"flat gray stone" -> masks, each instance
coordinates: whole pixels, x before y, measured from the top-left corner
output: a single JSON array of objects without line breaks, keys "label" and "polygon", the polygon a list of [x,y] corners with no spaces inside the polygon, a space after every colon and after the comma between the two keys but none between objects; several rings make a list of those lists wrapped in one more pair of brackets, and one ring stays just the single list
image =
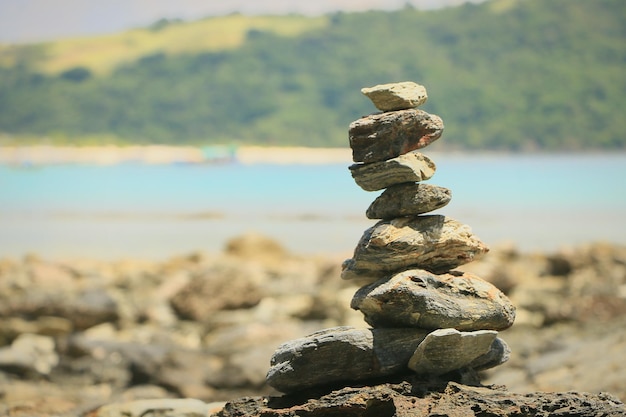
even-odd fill
[{"label": "flat gray stone", "polygon": [[406,109],[417,107],[426,102],[428,97],[425,87],[414,82],[404,82],[383,84],[361,89],[361,92],[368,97],[379,110],[384,111],[390,111]]},{"label": "flat gray stone", "polygon": [[418,109],[409,109],[390,112],[379,113],[366,116],[351,123],[349,127],[349,139],[354,162],[361,162],[368,163],[387,160],[426,146],[433,142],[441,136],[444,126],[441,118]]},{"label": "flat gray stone", "polygon": [[497,335],[497,331],[483,330],[468,332],[463,332],[453,329],[438,329],[427,335],[425,339],[419,344],[409,361],[408,367],[419,374],[432,375],[441,375],[456,370],[466,368],[475,360],[488,353]]},{"label": "flat gray stone", "polygon": [[355,249],[353,257],[343,262],[341,278],[346,279],[366,279],[372,282],[396,272],[412,268],[417,268],[436,273],[443,273],[476,259],[488,251],[488,247],[472,234],[470,227],[449,217],[438,215],[423,215],[414,217],[405,217],[381,221],[365,231]]},{"label": "flat gray stone", "polygon": [[366,212],[366,216],[371,219],[390,219],[407,216],[414,216],[436,210],[445,206],[450,202],[452,193],[449,189],[431,184],[409,183],[405,183],[391,186],[384,191],[369,207]]},{"label": "flat gray stone", "polygon": [[366,191],[377,191],[397,184],[419,182],[430,178],[435,174],[436,167],[432,160],[419,152],[410,152],[391,159],[365,164],[354,164],[349,167],[352,176],[357,184]]},{"label": "flat gray stone", "polygon": [[325,384],[356,382],[396,374],[406,370],[408,361],[421,341],[425,338],[429,331],[409,328],[361,329],[350,327],[337,327],[319,331],[303,338],[286,342],[279,347],[271,358],[271,366],[267,375],[267,383],[279,391],[287,393]]},{"label": "flat gray stone", "polygon": [[419,269],[411,269],[396,274],[388,279],[384,278],[361,288],[355,293],[351,303],[351,307],[362,312],[367,323],[374,327],[415,327],[425,329],[453,328],[463,331],[490,330],[504,330],[513,324],[515,317],[515,308],[507,297],[492,284],[468,272],[460,272],[438,275]]}]

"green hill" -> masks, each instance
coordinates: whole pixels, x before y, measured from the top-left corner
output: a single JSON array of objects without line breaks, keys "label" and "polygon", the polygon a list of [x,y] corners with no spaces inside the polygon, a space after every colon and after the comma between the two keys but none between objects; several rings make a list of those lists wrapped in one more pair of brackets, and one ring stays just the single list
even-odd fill
[{"label": "green hill", "polygon": [[424,12],[409,8],[393,12],[337,13],[321,18],[228,16],[192,22],[160,22],[147,29],[106,37],[63,41],[48,44],[0,47],[0,132],[5,132],[4,143],[46,139],[51,141],[155,143],[243,143],[314,146],[347,146],[347,124],[376,110],[359,91],[364,86],[410,79],[426,86],[431,100],[423,108],[442,117],[447,128],[437,146],[460,149],[544,150],[626,149],[626,119],[622,116],[626,90],[626,2],[619,0],[495,0],[484,3]]}]

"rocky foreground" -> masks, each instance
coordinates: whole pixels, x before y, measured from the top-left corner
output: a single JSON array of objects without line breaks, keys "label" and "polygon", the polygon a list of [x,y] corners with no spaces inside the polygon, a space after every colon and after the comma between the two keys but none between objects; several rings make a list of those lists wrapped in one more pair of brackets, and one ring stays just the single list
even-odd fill
[{"label": "rocky foreground", "polygon": [[304,257],[289,253],[277,243],[255,234],[233,239],[220,254],[192,254],[157,262],[132,261],[52,260],[32,256],[0,262],[0,416],[94,416],[209,415],[222,409],[221,415],[403,415],[403,407],[413,404],[438,415],[473,415],[441,411],[456,404],[459,410],[472,409],[474,414],[517,415],[567,415],[568,409],[602,411],[606,415],[624,415],[626,384],[626,247],[597,243],[547,254],[521,254],[513,247],[496,247],[482,260],[458,268],[481,276],[501,289],[517,308],[516,322],[505,334],[512,353],[508,363],[480,374],[483,386],[466,374],[443,386],[405,376],[395,381],[369,381],[333,391],[333,387],[282,397],[264,383],[271,355],[283,341],[302,337],[324,328],[347,325],[363,329],[368,327],[361,313],[348,307],[360,284],[339,279],[344,256]]}]

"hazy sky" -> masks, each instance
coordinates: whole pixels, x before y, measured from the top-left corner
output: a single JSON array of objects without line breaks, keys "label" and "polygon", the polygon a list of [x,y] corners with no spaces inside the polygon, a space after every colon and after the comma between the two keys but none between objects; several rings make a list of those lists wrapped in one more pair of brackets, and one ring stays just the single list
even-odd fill
[{"label": "hazy sky", "polygon": [[460,4],[467,1],[478,2],[485,0],[315,0],[140,0],[0,0],[0,42],[6,43],[42,41],[70,36],[109,33],[133,27],[146,26],[163,17],[190,19],[240,12],[246,14],[275,14],[298,13],[312,15],[340,10],[347,11],[360,11],[372,9],[398,9],[409,3],[421,10]]}]

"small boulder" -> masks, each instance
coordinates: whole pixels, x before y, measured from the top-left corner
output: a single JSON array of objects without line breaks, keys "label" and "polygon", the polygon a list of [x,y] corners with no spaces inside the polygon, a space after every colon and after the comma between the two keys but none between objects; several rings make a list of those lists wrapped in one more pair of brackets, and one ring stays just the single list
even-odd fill
[{"label": "small boulder", "polygon": [[472,233],[470,227],[446,216],[438,215],[413,216],[381,221],[365,231],[356,248],[353,257],[343,262],[341,278],[346,279],[366,279],[372,282],[396,272],[410,268],[419,268],[435,273],[443,273],[478,258],[488,251],[488,247]]},{"label": "small boulder", "polygon": [[453,328],[463,331],[490,330],[504,330],[513,324],[515,316],[515,308],[507,297],[492,284],[470,273],[453,271],[447,274],[436,275],[423,270],[411,269],[397,274],[388,279],[382,279],[359,289],[352,299],[351,307],[362,312],[367,323],[374,327],[414,327],[426,329]]}]

